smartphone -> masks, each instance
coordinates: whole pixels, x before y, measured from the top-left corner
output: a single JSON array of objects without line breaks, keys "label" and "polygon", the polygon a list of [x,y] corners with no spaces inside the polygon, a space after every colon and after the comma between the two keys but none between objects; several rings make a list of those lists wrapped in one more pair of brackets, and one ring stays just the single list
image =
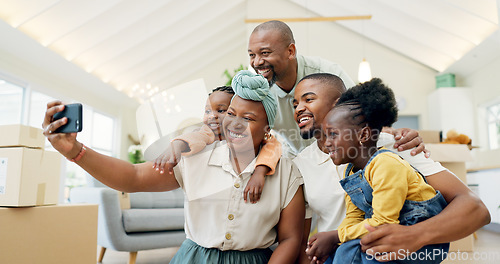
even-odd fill
[{"label": "smartphone", "polygon": [[67,117],[68,120],[66,124],[57,129],[52,133],[72,133],[81,132],[83,127],[82,126],[82,104],[78,103],[73,104],[69,104],[65,105],[65,107],[63,111],[56,113],[53,117],[55,121],[64,117]]}]

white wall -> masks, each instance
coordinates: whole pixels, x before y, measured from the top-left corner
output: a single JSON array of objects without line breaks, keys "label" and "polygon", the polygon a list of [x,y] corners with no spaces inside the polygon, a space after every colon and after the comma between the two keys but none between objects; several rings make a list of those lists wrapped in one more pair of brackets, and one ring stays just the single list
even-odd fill
[{"label": "white wall", "polygon": [[[225,55],[219,58],[215,61],[208,67],[192,75],[190,79],[183,80],[183,83],[194,79],[203,78],[206,86],[207,92],[209,92],[213,89],[219,86],[225,85],[228,79],[222,75],[227,68],[232,75],[235,69],[242,65],[246,68],[248,66],[247,51],[247,40],[242,38],[241,44],[236,49],[228,51]],[[200,117],[201,115],[204,113],[200,113]]]},{"label": "white wall", "polygon": [[485,170],[470,172],[467,175],[467,179],[468,183],[474,183],[478,185],[478,194],[481,199],[490,212],[491,218],[491,222],[495,223],[500,224],[500,192],[498,192],[498,186],[500,186],[500,169],[492,169],[488,170]]},{"label": "white wall", "polygon": [[494,102],[500,103],[500,83],[498,79],[498,75],[500,71],[500,57],[497,57],[490,63],[467,76],[461,76],[460,81],[464,86],[472,88],[474,94],[473,98],[476,109],[476,133],[478,141],[472,144],[481,147],[473,151],[475,158],[475,162],[469,166],[473,167],[500,167],[500,149],[494,150],[488,150],[488,136],[486,126],[486,116],[484,111],[484,107]]},{"label": "white wall", "polygon": [[[402,115],[420,115],[420,129],[427,129],[427,95],[435,89],[435,71],[400,54],[386,48],[374,42],[365,39],[361,36],[333,22],[296,22],[287,24],[292,28],[296,42],[298,53],[305,55],[318,56],[340,64],[356,83],[359,64],[363,58],[363,44],[365,48],[365,57],[370,63],[373,77],[381,78],[386,84],[394,90],[396,97],[403,97],[408,105],[398,113]],[[316,15],[306,13],[302,7],[284,0],[267,1],[263,0],[253,0],[247,2],[248,8],[247,18],[307,17]],[[257,24],[247,24],[247,33],[248,37]],[[361,21],[351,21],[362,27]]]},{"label": "white wall", "polygon": [[[117,118],[122,132],[117,136],[120,152],[119,156],[123,159],[127,159],[127,150],[131,142],[128,138],[129,134],[138,139],[135,113],[139,103],[116,90],[53,52],[43,47],[39,43],[11,27],[4,22],[0,20],[0,35],[10,40],[0,42],[0,70],[3,74],[28,83],[33,89],[64,101],[75,100],[88,105],[100,112]],[[227,80],[222,74],[227,68],[231,72],[241,64],[248,66],[246,47],[248,41],[243,35],[240,44],[236,49],[220,51],[224,55],[208,67],[180,82],[186,82],[203,77],[208,92],[214,88],[225,84]],[[200,116],[204,113],[200,112]]]},{"label": "white wall", "polygon": [[[333,22],[301,22],[289,24],[295,35],[298,52],[304,55],[320,56],[340,64],[352,78],[356,81],[359,63],[363,57],[363,53],[371,65],[373,76],[381,78],[386,83],[395,91],[396,97],[406,98],[407,106],[400,111],[400,115],[420,115],[420,129],[427,129],[428,118],[427,111],[427,95],[435,89],[435,71],[402,55],[386,48],[374,42],[363,39],[360,35],[352,32]],[[122,147],[122,156],[126,155],[126,147],[130,144],[126,138],[128,134],[137,135],[135,124],[135,109],[139,105],[125,96],[117,92],[112,95],[108,93],[103,94],[99,92],[99,86],[105,87],[101,90],[110,90],[108,85],[101,83],[97,85],[99,80],[81,70],[80,74],[88,76],[82,79],[74,78],[74,73],[69,75],[56,69],[44,69],[44,65],[36,58],[36,54],[29,57],[22,57],[19,50],[14,56],[11,51],[15,47],[5,47],[0,44],[0,71],[20,77],[36,85],[52,96],[71,97],[90,105],[103,112],[121,118],[123,130],[121,137]],[[225,83],[226,79],[222,75],[225,69],[232,70],[242,64],[248,66],[247,44],[249,34],[257,24],[247,24],[247,35],[236,49],[228,51],[214,63],[183,81],[188,81],[203,77],[208,91]],[[283,0],[266,1],[262,0],[247,1],[247,18],[270,17],[291,17],[310,16],[315,14],[305,14],[303,8],[293,3]],[[24,50],[30,49],[43,48],[33,40],[28,41],[22,37],[16,36],[24,42],[32,42]],[[0,33],[4,36],[9,26],[5,24],[0,24]],[[67,62],[67,68],[74,72],[77,67]],[[14,40],[15,45],[19,46],[19,40]],[[55,64],[53,59],[47,65]],[[352,21],[361,26],[360,21]],[[58,60],[66,61],[59,57]],[[81,82],[85,79],[86,83]]]},{"label": "white wall", "polygon": [[476,116],[475,106],[473,102],[473,93],[471,88],[455,87],[442,87],[432,92],[428,97],[429,113],[433,113],[429,118],[429,129],[443,131],[443,137],[447,137],[448,132],[453,129],[468,136],[475,143],[477,138],[475,135],[476,130],[474,124],[475,124]]},{"label": "white wall", "polygon": [[127,158],[127,150],[130,143],[127,139],[128,134],[136,135],[135,110],[138,105],[136,101],[117,91],[108,85],[103,83],[95,77],[51,51],[43,47],[34,40],[0,20],[0,34],[5,41],[0,41],[0,70],[3,74],[22,81],[30,85],[32,89],[42,92],[50,96],[64,101],[75,100],[90,106],[100,112],[117,118],[121,126],[121,134],[117,136],[120,152],[119,157]]}]

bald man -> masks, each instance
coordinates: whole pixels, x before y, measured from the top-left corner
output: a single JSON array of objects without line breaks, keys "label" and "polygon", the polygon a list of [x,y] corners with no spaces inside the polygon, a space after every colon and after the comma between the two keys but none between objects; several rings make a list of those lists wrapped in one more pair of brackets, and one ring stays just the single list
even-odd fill
[{"label": "bald man", "polygon": [[354,86],[354,83],[347,73],[337,64],[318,57],[308,57],[297,54],[294,37],[292,32],[288,25],[280,21],[268,21],[257,26],[253,31],[250,37],[248,47],[248,52],[250,60],[250,64],[256,72],[262,75],[269,81],[271,87],[271,91],[278,96],[278,111],[275,123],[275,132],[282,137],[280,138],[282,142],[286,143],[285,148],[290,155],[294,156],[314,141],[314,139],[304,139],[300,136],[298,127],[294,120],[293,100],[296,84],[304,77],[313,73],[330,73],[340,77],[348,88]]}]

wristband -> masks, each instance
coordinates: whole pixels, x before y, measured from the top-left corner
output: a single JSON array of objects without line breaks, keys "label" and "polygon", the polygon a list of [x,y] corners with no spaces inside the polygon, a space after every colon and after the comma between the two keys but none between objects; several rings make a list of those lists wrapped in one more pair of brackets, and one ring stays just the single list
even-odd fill
[{"label": "wristband", "polygon": [[77,156],[72,159],[67,159],[71,162],[78,162],[82,157],[84,155],[86,151],[86,146],[83,144],[82,143],[82,147],[80,151],[77,155]]}]

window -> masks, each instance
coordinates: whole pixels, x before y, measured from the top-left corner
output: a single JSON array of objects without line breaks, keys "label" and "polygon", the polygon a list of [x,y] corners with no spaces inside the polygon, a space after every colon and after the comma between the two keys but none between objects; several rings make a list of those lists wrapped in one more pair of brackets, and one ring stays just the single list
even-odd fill
[{"label": "window", "polygon": [[28,119],[28,125],[30,126],[42,128],[41,127],[44,118],[44,114],[46,110],[47,104],[49,102],[55,100],[55,99],[42,93],[35,91],[31,91]]},{"label": "window", "polygon": [[[82,132],[78,134],[78,140],[99,153],[110,156],[116,156],[117,153],[115,145],[115,127],[116,123],[114,118],[97,112],[93,108],[83,105],[83,128]],[[66,199],[68,198],[69,190],[72,188],[87,185],[87,180],[90,178],[85,171],[75,164],[71,162],[66,162],[66,176],[65,187]]]},{"label": "window", "polygon": [[[94,150],[102,154],[116,157],[117,151],[114,143],[115,129],[116,124],[115,119],[109,116],[99,113],[89,106],[83,105],[83,130],[77,136],[78,140]],[[72,162],[66,161],[65,197],[67,201],[70,189],[75,187],[86,186],[91,178],[82,168]]]},{"label": "window", "polygon": [[91,143],[94,149],[106,155],[112,155],[113,147],[113,142],[114,134],[113,136],[114,127],[114,123],[112,118],[108,116],[95,112],[93,114],[93,120],[92,139]]},{"label": "window", "polygon": [[21,123],[22,119],[23,109],[23,97],[25,89],[17,85],[2,79],[0,79],[0,125],[13,124],[17,124]]},{"label": "window", "polygon": [[[18,81],[8,77],[4,77],[0,72],[0,125],[13,124],[22,124],[34,127],[41,128],[47,103],[54,100],[54,98],[38,91],[32,90],[28,84],[22,85]],[[116,157],[118,152],[116,135],[117,135],[116,129],[117,123],[115,118],[96,111],[91,107],[84,105],[83,119],[83,131],[78,134],[78,140],[84,143],[89,147],[103,154]],[[85,186],[87,183],[87,173],[74,163],[64,160],[65,164],[65,171],[61,172],[65,180],[64,192],[66,194],[61,199],[67,200],[71,188],[78,186]],[[47,139],[46,144],[46,149],[54,150]],[[64,98],[60,98],[67,102],[72,101]]]},{"label": "window", "polygon": [[498,149],[500,145],[500,103],[498,103],[487,107],[488,132],[489,138],[489,143],[490,149]]}]

